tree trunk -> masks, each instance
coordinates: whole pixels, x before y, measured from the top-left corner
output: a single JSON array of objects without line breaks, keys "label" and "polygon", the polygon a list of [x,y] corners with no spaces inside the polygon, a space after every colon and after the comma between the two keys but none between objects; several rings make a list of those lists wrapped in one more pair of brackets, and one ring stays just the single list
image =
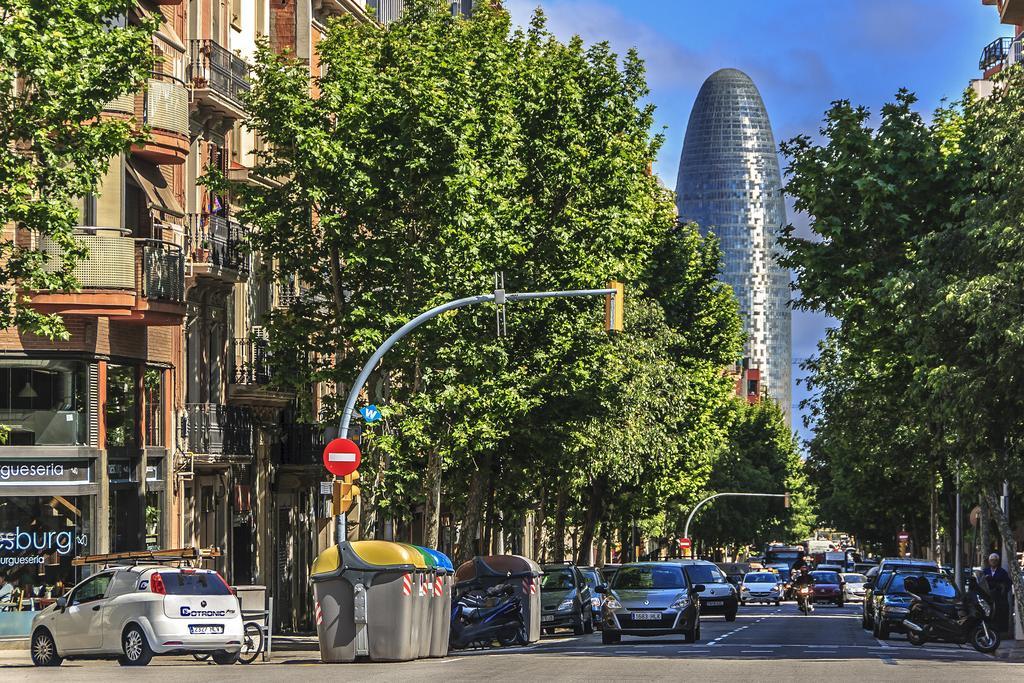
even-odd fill
[{"label": "tree trunk", "polygon": [[493,535],[495,516],[494,506],[495,490],[492,481],[489,486],[487,498],[487,504],[482,540],[482,553],[486,555],[493,554]]},{"label": "tree trunk", "polygon": [[552,544],[552,561],[557,563],[565,560],[565,542],[566,520],[568,501],[568,495],[566,491],[566,487],[561,477],[558,481],[558,490],[556,500],[555,519],[554,524]]},{"label": "tree trunk", "polygon": [[607,481],[604,476],[598,476],[592,484],[585,516],[583,523],[583,535],[580,541],[576,560],[576,564],[583,565],[588,563],[590,549],[593,543],[596,531],[604,512],[605,492]]},{"label": "tree trunk", "polygon": [[[1017,544],[1008,517],[1004,512],[996,495],[991,490],[985,489],[984,494],[987,500],[990,513],[996,524],[1002,537],[1004,557],[1008,559],[1009,572],[1012,580],[1016,611],[1017,615],[1024,615],[1024,577],[1017,559]],[[1013,617],[1011,613],[1010,620],[1010,627],[1013,628]]]},{"label": "tree trunk", "polygon": [[472,475],[463,517],[461,524],[456,566],[472,558],[476,553],[476,535],[480,522],[484,499],[490,483],[490,456],[481,456],[481,462]]},{"label": "tree trunk", "polygon": [[990,549],[990,536],[989,532],[990,516],[987,497],[983,495],[979,506],[980,510],[978,522],[980,565],[985,566]]},{"label": "tree trunk", "polygon": [[599,567],[603,567],[605,563],[606,547],[606,542],[605,538],[606,532],[605,525],[599,522],[598,525],[599,529],[595,531],[596,536],[595,557],[595,565]]},{"label": "tree trunk", "polygon": [[545,509],[546,505],[546,490],[541,481],[539,486],[540,490],[540,494],[538,510],[534,520],[533,541],[533,559],[542,561],[545,559],[543,550],[544,536],[544,531],[546,515]]},{"label": "tree trunk", "polygon": [[424,545],[429,548],[439,548],[440,501],[442,472],[442,458],[440,454],[432,450],[427,457],[427,466],[424,480],[425,496],[424,523]]}]

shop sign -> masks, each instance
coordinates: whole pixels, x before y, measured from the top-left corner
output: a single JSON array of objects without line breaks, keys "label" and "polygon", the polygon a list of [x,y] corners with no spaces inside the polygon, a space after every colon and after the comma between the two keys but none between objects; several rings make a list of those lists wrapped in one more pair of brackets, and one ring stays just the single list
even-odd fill
[{"label": "shop sign", "polygon": [[87,463],[74,461],[62,462],[45,462],[41,461],[25,462],[10,462],[6,461],[0,462],[0,485],[57,485],[90,483],[90,471]]},{"label": "shop sign", "polygon": [[62,531],[26,529],[17,526],[12,530],[0,530],[0,553],[17,553],[18,555],[0,555],[0,565],[42,564],[46,558],[42,555],[22,555],[22,553],[56,553],[60,555],[74,555],[78,546],[84,547],[88,546],[88,534],[66,530]]}]

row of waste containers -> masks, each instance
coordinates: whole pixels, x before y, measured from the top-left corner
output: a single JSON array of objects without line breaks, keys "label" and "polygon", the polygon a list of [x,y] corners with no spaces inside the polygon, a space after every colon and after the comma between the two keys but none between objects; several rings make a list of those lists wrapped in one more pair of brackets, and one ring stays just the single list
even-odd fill
[{"label": "row of waste containers", "polygon": [[445,657],[448,652],[453,598],[460,587],[490,587],[507,581],[515,587],[523,608],[529,643],[540,639],[540,567],[531,560],[518,556],[477,557],[455,569],[447,556],[433,549],[387,541],[367,540],[346,542],[330,547],[317,557],[311,571],[315,600],[314,611],[322,661],[328,663],[351,662],[361,659],[376,661],[404,661],[427,657]]}]

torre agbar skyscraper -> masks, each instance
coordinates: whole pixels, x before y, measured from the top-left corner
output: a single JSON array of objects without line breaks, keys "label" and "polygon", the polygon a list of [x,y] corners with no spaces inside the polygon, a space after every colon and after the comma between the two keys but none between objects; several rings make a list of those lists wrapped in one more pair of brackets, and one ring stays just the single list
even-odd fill
[{"label": "torre agbar skyscraper", "polygon": [[738,300],[747,336],[745,355],[761,370],[763,386],[791,419],[791,357],[792,353],[789,273],[773,258],[778,252],[778,238],[786,219],[776,146],[765,105],[752,79],[737,69],[722,69],[712,74],[702,85],[689,118],[679,168],[676,189],[680,219],[698,223],[702,233],[713,232],[718,236],[725,256],[721,279],[732,287]]}]

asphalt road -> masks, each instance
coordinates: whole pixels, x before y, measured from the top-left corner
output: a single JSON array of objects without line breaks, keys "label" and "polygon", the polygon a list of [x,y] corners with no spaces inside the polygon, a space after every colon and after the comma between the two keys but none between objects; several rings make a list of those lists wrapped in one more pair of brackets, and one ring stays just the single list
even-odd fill
[{"label": "asphalt road", "polygon": [[819,606],[812,615],[802,615],[791,602],[778,607],[744,607],[736,621],[728,624],[721,616],[704,617],[701,642],[692,645],[672,638],[647,639],[624,637],[620,645],[602,646],[599,635],[576,637],[556,634],[531,647],[459,652],[443,659],[383,664],[320,664],[314,651],[277,651],[269,663],[223,667],[182,658],[158,658],[144,671],[123,668],[112,662],[67,662],[59,669],[34,669],[28,662],[27,653],[0,653],[0,681],[108,681],[145,679],[149,681],[240,681],[301,679],[305,682],[345,679],[365,681],[472,680],[677,680],[682,677],[710,680],[800,680],[857,681],[897,680],[902,681],[1024,680],[1024,664],[1008,663],[967,648],[933,643],[917,649],[899,635],[888,641],[878,641],[860,627],[859,604],[840,608]]}]

